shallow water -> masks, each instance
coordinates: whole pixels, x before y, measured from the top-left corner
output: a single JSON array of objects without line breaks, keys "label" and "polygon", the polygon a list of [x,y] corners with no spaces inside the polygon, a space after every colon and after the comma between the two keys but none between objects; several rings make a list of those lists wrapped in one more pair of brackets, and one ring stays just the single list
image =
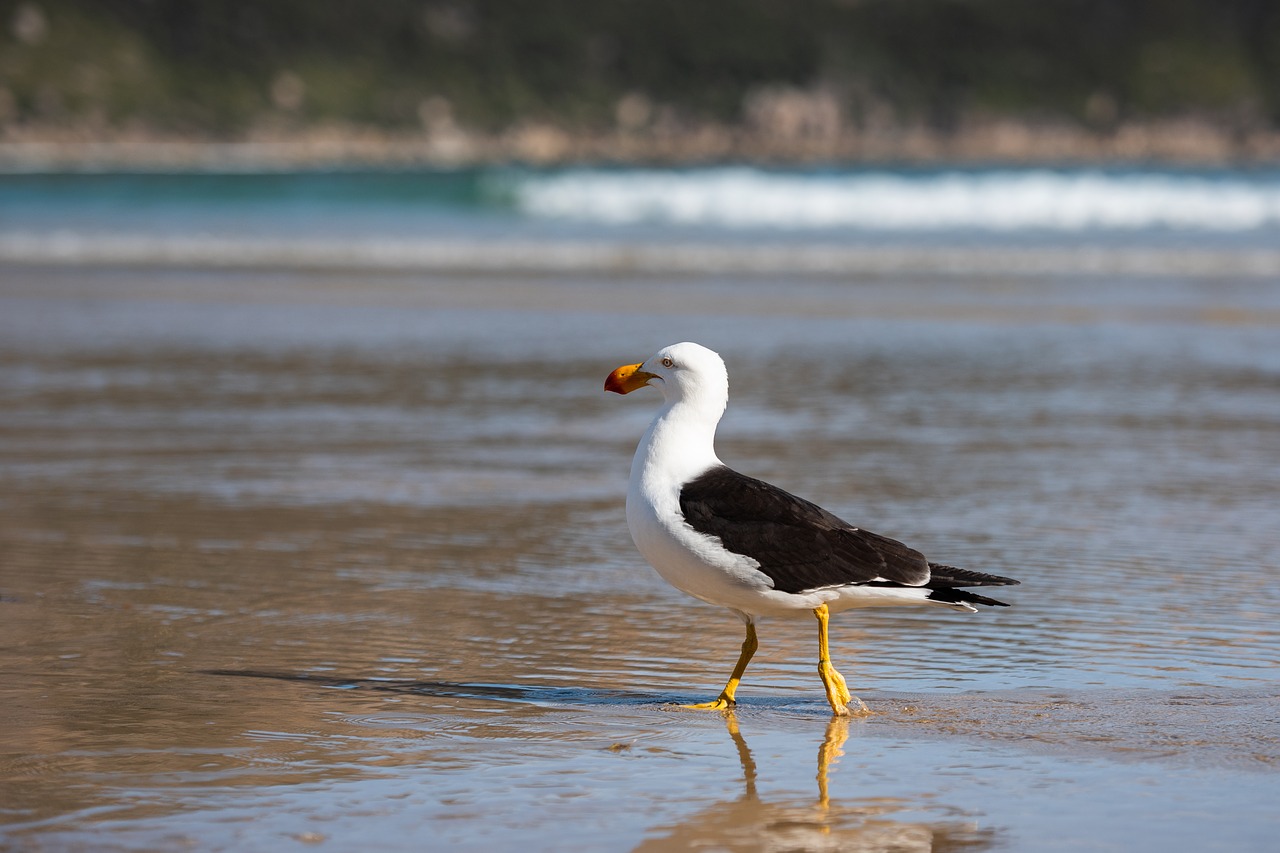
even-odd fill
[{"label": "shallow water", "polygon": [[[1280,300],[1273,281],[1255,278],[1034,276],[845,278],[538,276],[8,265],[0,269],[0,691],[0,843],[20,849],[419,849],[1046,850],[1267,849],[1274,843],[1280,760],[1280,524]],[[604,395],[604,374],[679,339],[698,339],[727,357],[732,401],[719,435],[722,458],[946,562],[1021,578],[998,612],[847,612],[832,622],[836,661],[876,716],[833,723],[815,674],[812,621],[768,621],[731,717],[671,709],[718,693],[742,641],[736,619],[667,589],[633,551],[621,512],[631,452],[656,404],[656,394]]]}]

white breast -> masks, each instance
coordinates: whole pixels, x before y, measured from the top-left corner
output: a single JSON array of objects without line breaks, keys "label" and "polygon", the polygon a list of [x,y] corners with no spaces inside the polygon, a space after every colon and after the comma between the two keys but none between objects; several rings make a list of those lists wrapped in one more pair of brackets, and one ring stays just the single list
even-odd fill
[{"label": "white breast", "polygon": [[707,602],[746,612],[760,612],[761,594],[773,592],[768,578],[756,570],[757,561],[725,550],[718,539],[696,531],[684,521],[678,501],[682,484],[721,462],[713,452],[714,420],[701,427],[695,413],[676,406],[664,409],[654,421],[639,444],[632,467],[627,500],[627,521],[633,540],[644,557],[668,583],[686,593]]},{"label": "white breast", "polygon": [[640,553],[668,583],[688,594],[710,603],[751,611],[760,591],[771,589],[767,578],[756,570],[757,561],[726,551],[717,538],[698,533],[685,523],[679,511],[679,485],[656,492],[633,484],[628,493],[627,520],[632,537]]}]

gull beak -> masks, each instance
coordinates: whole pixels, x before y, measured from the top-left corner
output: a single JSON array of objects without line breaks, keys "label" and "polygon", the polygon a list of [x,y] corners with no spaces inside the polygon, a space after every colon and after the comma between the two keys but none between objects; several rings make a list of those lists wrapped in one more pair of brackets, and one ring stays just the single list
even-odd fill
[{"label": "gull beak", "polygon": [[622,365],[610,373],[605,382],[604,389],[620,394],[627,394],[644,386],[656,376],[641,369],[643,364]]}]

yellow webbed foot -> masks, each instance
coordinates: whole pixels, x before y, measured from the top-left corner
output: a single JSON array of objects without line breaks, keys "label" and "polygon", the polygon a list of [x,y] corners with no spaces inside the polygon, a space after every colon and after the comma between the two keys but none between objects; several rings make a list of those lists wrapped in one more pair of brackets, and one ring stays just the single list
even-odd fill
[{"label": "yellow webbed foot", "polygon": [[847,705],[853,698],[851,693],[844,678],[838,671],[831,667],[829,673],[838,696],[842,704]]},{"label": "yellow webbed foot", "polygon": [[709,702],[692,704],[684,704],[677,706],[684,709],[725,711],[733,708],[736,703],[732,700],[722,695],[715,700]]},{"label": "yellow webbed foot", "polygon": [[823,683],[827,698],[833,712],[837,716],[867,716],[872,713],[862,700],[852,695],[842,675],[828,661],[821,661],[818,667],[820,677]]},{"label": "yellow webbed foot", "polygon": [[834,714],[838,716],[845,716],[849,714],[846,697],[841,696],[836,678],[838,674],[828,662],[822,660],[818,666],[818,673],[823,684],[826,696]]},{"label": "yellow webbed foot", "polygon": [[698,710],[709,710],[726,711],[734,708],[736,690],[749,662],[758,648],[758,641],[754,625],[750,620],[746,624],[746,635],[742,646],[740,655],[728,682],[718,698],[710,702],[681,705],[679,707]]}]

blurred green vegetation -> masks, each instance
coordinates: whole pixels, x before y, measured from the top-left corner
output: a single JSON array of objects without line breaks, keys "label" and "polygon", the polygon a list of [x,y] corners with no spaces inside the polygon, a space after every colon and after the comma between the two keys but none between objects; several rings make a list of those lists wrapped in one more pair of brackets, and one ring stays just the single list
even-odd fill
[{"label": "blurred green vegetation", "polygon": [[1280,126],[1280,2],[1271,0],[549,0],[0,0],[0,122],[116,128],[227,136],[270,122],[293,126],[330,123],[404,129],[445,122],[491,131],[522,121],[545,121],[571,129],[611,128],[618,124],[748,120],[752,94],[774,87],[826,92],[848,122],[919,122],[942,131],[973,115],[1068,121],[1102,129],[1127,120],[1192,116],[1246,129]]}]

